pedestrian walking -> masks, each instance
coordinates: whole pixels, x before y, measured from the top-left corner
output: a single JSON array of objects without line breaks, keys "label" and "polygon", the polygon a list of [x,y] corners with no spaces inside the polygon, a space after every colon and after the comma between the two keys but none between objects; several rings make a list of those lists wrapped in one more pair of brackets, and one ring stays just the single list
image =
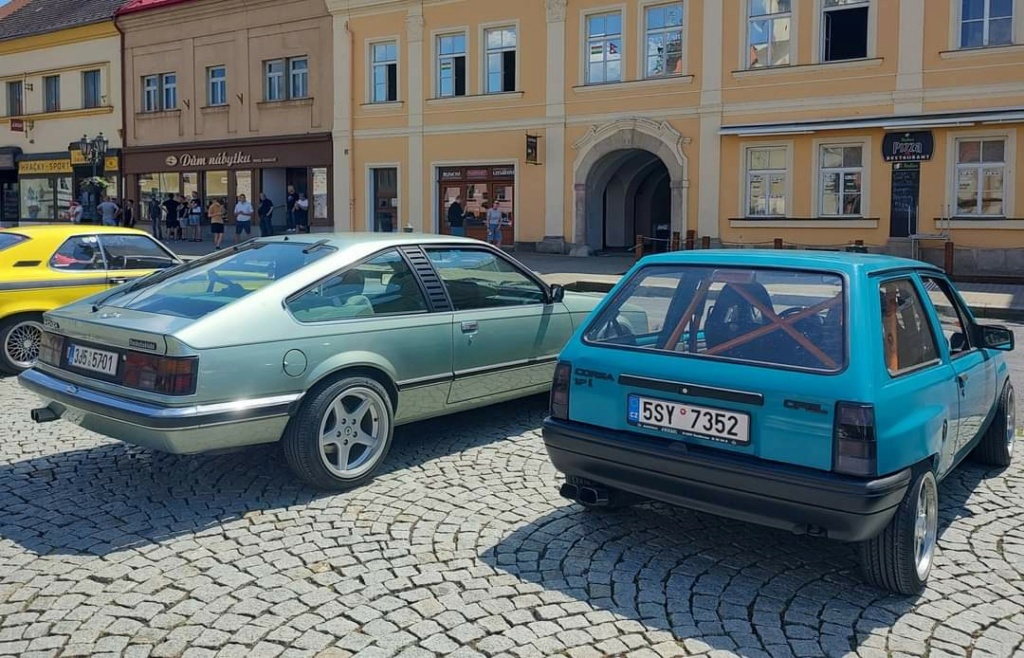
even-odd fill
[{"label": "pedestrian walking", "polygon": [[294,209],[296,231],[302,233],[309,233],[309,201],[304,193],[300,193],[298,199],[295,204],[295,211]]},{"label": "pedestrian walking", "polygon": [[154,238],[162,241],[164,239],[163,222],[163,207],[157,195],[154,194],[150,199],[148,207],[148,211],[149,219],[152,225],[151,229]]},{"label": "pedestrian walking", "polygon": [[236,224],[235,231],[234,243],[238,244],[241,234],[245,234],[246,239],[250,238],[251,232],[252,218],[255,213],[252,204],[246,200],[246,196],[243,194],[237,196],[237,201],[234,208],[234,215]]},{"label": "pedestrian walking", "polygon": [[268,237],[273,235],[272,217],[274,207],[272,202],[265,193],[260,193],[260,203],[258,209],[261,237]]},{"label": "pedestrian walking", "polygon": [[501,247],[502,238],[501,227],[503,215],[499,207],[499,202],[496,201],[491,204],[485,204],[486,211],[486,223],[488,231],[487,241],[497,247]]},{"label": "pedestrian walking", "polygon": [[216,199],[213,199],[208,209],[208,214],[210,221],[211,230],[215,250],[220,250],[224,235],[225,206]]},{"label": "pedestrian walking", "polygon": [[465,236],[465,231],[464,225],[465,219],[465,211],[461,203],[461,196],[457,196],[455,200],[450,205],[447,212],[447,220],[451,235],[456,236]]}]

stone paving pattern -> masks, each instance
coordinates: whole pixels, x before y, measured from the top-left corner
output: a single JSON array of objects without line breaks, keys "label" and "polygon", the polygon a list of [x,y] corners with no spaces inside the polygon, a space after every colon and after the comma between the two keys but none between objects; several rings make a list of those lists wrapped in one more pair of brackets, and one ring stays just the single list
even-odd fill
[{"label": "stone paving pattern", "polygon": [[968,464],[942,485],[941,547],[928,591],[918,598],[892,597],[867,587],[859,579],[853,547],[651,504],[616,513],[587,512],[561,499],[539,435],[546,400],[536,398],[399,429],[388,467],[370,486],[341,495],[317,494],[295,483],[276,445],[220,456],[173,457],[127,447],[61,422],[37,426],[27,416],[35,400],[12,379],[0,380],[3,420],[0,436],[0,654],[32,658],[59,656],[189,657],[300,656],[376,658],[590,656],[737,656],[988,657],[1024,654],[1024,468],[1020,459],[1003,473]]}]

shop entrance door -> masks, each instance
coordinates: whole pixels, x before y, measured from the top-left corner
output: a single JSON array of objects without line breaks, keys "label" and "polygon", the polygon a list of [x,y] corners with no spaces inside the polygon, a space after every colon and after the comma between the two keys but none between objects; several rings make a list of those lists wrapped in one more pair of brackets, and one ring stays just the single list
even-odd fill
[{"label": "shop entrance door", "polygon": [[893,164],[891,183],[890,238],[904,238],[917,233],[917,228],[920,187],[920,162],[898,162]]}]

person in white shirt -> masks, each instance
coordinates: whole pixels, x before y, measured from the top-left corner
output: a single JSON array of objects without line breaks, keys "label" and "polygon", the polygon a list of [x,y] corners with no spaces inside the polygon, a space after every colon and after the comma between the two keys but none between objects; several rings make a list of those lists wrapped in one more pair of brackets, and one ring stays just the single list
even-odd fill
[{"label": "person in white shirt", "polygon": [[70,202],[69,217],[72,224],[81,224],[83,213],[83,207],[77,201],[73,200]]},{"label": "person in white shirt", "polygon": [[246,196],[243,194],[237,197],[237,202],[234,208],[234,215],[236,222],[236,227],[234,241],[235,245],[239,242],[240,236],[244,233],[247,239],[251,234],[252,219],[255,213],[252,204],[246,200]]}]

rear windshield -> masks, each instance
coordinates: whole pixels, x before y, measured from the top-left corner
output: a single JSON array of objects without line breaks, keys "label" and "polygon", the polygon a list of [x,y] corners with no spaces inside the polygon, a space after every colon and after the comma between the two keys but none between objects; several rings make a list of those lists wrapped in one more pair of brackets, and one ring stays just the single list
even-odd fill
[{"label": "rear windshield", "polygon": [[24,235],[13,233],[0,232],[0,251],[4,250],[29,239]]},{"label": "rear windshield", "polygon": [[584,341],[595,345],[669,353],[705,358],[719,358],[764,365],[834,372],[845,367],[845,299],[843,279],[837,274],[769,269],[720,268],[699,266],[650,266],[642,269],[623,286],[605,309],[598,314],[584,333]]},{"label": "rear windshield", "polygon": [[333,252],[335,248],[322,246],[311,249],[309,244],[280,242],[266,244],[236,252],[229,251],[221,258],[184,268],[179,273],[172,273],[164,280],[144,288],[138,296],[128,295],[120,306],[139,311],[197,319],[215,311],[293,273]]}]

